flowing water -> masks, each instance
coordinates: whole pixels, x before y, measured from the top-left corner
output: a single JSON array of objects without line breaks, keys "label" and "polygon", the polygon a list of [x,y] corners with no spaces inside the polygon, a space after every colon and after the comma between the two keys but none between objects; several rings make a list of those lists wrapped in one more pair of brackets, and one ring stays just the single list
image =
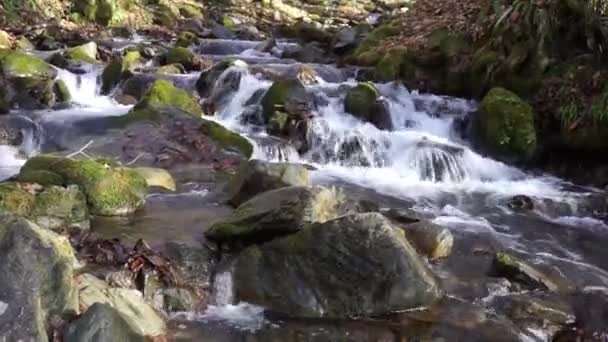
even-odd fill
[{"label": "flowing water", "polygon": [[[226,72],[241,72],[239,89],[225,98],[213,119],[251,139],[255,145],[254,158],[278,161],[303,162],[314,166],[314,183],[340,185],[361,196],[386,206],[410,208],[453,231],[456,240],[455,253],[436,271],[456,297],[474,300],[479,293],[469,293],[470,282],[485,282],[485,271],[471,263],[475,252],[510,249],[540,263],[559,268],[561,273],[580,287],[608,287],[608,252],[603,250],[608,243],[608,229],[594,199],[603,196],[599,189],[581,187],[551,176],[522,170],[477,153],[463,137],[460,123],[474,111],[476,104],[465,100],[421,94],[397,84],[378,84],[378,89],[389,105],[393,127],[392,131],[381,130],[344,112],[345,89],[356,84],[353,71],[326,65],[316,65],[319,83],[308,87],[318,101],[318,108],[312,123],[308,152],[301,156],[287,142],[267,136],[259,127],[243,124],[242,115],[251,109],[246,105],[255,93],[270,86],[271,82],[242,66],[236,66]],[[65,81],[73,96],[73,106],[63,110],[24,112],[16,111],[10,115],[24,115],[39,123],[28,136],[43,136],[38,140],[31,138],[19,148],[0,146],[0,178],[6,178],[18,172],[25,159],[38,148],[44,150],[62,149],[76,150],[91,138],[80,133],[73,123],[93,118],[124,115],[131,107],[116,104],[111,98],[99,95],[101,67],[93,67],[82,76],[60,69],[58,77]],[[214,301],[207,311],[200,313],[183,313],[174,319],[184,341],[197,336],[209,339],[220,330],[236,339],[261,329],[285,329],[265,321],[262,308],[243,303],[234,303],[230,291],[232,285],[229,272],[215,276]],[[229,212],[209,194],[216,192],[210,182],[181,184],[178,194],[151,194],[149,200],[153,208],[123,226],[166,238],[181,234],[161,233],[175,223],[192,226],[201,221],[210,222],[214,212],[221,211],[216,220]],[[250,63],[278,71],[293,62],[276,57],[291,42],[283,42],[269,54],[254,51],[257,42],[210,40],[195,48],[198,52],[214,60],[237,56]],[[295,322],[294,330],[309,326],[309,331],[326,331],[331,336],[340,336],[344,331],[362,334],[360,325],[344,324],[346,330],[337,332],[332,324]],[[527,195],[535,201],[534,211],[523,211],[509,207],[508,201],[515,195]],[[178,86],[193,89],[197,74],[169,76]],[[369,325],[368,337],[383,340],[387,329]],[[464,279],[463,284],[450,285],[449,279]],[[185,241],[192,232],[185,229],[182,237]],[[533,333],[527,339],[544,340]]]}]

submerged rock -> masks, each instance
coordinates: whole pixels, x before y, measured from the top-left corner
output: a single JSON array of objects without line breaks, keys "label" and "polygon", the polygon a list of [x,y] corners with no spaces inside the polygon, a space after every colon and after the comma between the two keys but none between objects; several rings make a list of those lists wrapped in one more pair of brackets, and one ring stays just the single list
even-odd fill
[{"label": "submerged rock", "polygon": [[380,214],[357,214],[345,216],[325,223],[309,225],[298,233],[258,246],[249,247],[238,256],[234,271],[236,293],[239,300],[261,305],[270,310],[280,312],[293,317],[320,317],[343,318],[384,315],[396,311],[415,308],[430,304],[443,296],[432,274],[400,231]]},{"label": "submerged rock", "polygon": [[523,162],[530,160],[536,153],[537,141],[534,123],[534,114],[530,105],[525,102],[515,94],[503,88],[494,88],[484,97],[479,111],[473,121],[473,130],[482,148],[486,150],[500,158],[512,161]]},{"label": "submerged rock", "polygon": [[284,163],[274,163],[257,160],[250,160],[242,163],[236,175],[233,177],[228,185],[228,191],[230,198],[230,204],[237,206],[257,195],[267,191],[290,186],[311,186],[311,181],[309,172],[302,164]]},{"label": "submerged rock", "polygon": [[217,242],[226,241],[245,240],[260,241],[269,240],[275,237],[299,231],[311,223],[321,223],[348,213],[353,213],[358,211],[357,203],[348,200],[341,191],[322,187],[309,187],[293,186],[265,192],[254,197],[239,206],[230,218],[225,221],[214,224],[205,233],[206,237]]},{"label": "submerged rock", "polygon": [[66,185],[74,184],[79,186],[85,195],[92,214],[108,216],[124,215],[132,213],[144,205],[147,185],[145,179],[132,169],[110,166],[98,161],[86,159],[78,160],[47,155],[43,155],[29,159],[22,169],[21,173],[27,173],[33,171],[50,171],[62,177]]},{"label": "submerged rock", "polygon": [[404,226],[404,230],[407,238],[416,248],[421,253],[432,259],[445,258],[451,254],[454,243],[454,238],[450,230],[427,221],[421,221]]},{"label": "submerged rock", "polygon": [[13,341],[48,341],[47,331],[48,327],[47,322],[51,317],[78,313],[77,288],[74,282],[74,266],[76,262],[72,248],[67,239],[40,227],[24,219],[0,212],[0,306],[2,314],[0,316],[0,340]]},{"label": "submerged rock", "polygon": [[495,255],[491,272],[492,275],[501,276],[521,284],[529,288],[538,288],[553,291],[564,290],[564,284],[547,273],[531,264],[513,255],[504,252],[500,252]]},{"label": "submerged rock", "polygon": [[344,104],[344,110],[363,121],[371,123],[379,129],[384,130],[392,130],[392,120],[386,103],[380,99],[380,95],[377,89],[370,83],[360,83],[360,84],[349,90],[346,96]]},{"label": "submerged rock", "polygon": [[164,321],[154,309],[144,301],[144,299],[140,292],[136,290],[117,288],[111,288],[103,281],[90,274],[81,274],[76,279],[79,291],[79,301],[80,309],[84,312],[88,310],[97,303],[106,304],[113,308],[116,314],[121,317],[136,335],[151,338],[164,336],[166,332],[166,326]]}]

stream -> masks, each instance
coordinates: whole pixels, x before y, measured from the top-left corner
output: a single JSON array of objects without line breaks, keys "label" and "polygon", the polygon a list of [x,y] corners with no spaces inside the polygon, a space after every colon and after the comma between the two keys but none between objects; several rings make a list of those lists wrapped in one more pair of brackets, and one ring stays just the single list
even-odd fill
[{"label": "stream", "polygon": [[[263,308],[246,303],[234,303],[231,293],[232,281],[229,272],[217,272],[214,281],[211,303],[205,311],[177,313],[171,319],[174,340],[182,341],[400,341],[415,337],[419,339],[450,335],[456,340],[484,340],[502,332],[492,315],[478,308],[493,308],[491,301],[505,293],[504,285],[485,274],[494,251],[508,250],[537,265],[555,270],[556,276],[578,289],[607,289],[608,279],[608,227],[602,213],[603,190],[579,186],[549,175],[523,170],[479,154],[473,149],[461,127],[477,106],[473,101],[419,93],[394,83],[376,85],[389,106],[393,131],[380,130],[371,124],[360,121],[343,110],[347,87],[356,85],[356,69],[340,69],[331,65],[311,65],[318,75],[316,84],[306,87],[314,94],[318,109],[312,122],[308,152],[301,155],[287,143],[269,136],[258,126],[244,123],[242,114],[258,104],[250,101],[251,97],[273,84],[250,68],[237,64],[223,74],[238,73],[240,77],[239,89],[221,95],[216,114],[210,118],[245,136],[254,143],[254,159],[311,164],[314,184],[344,187],[349,194],[375,202],[384,208],[411,209],[421,216],[450,229],[454,236],[454,250],[449,258],[432,266],[449,296],[450,308],[438,319],[327,321],[292,320],[266,313]],[[110,97],[99,95],[102,65],[93,65],[80,75],[60,68],[58,77],[66,83],[73,97],[71,108],[49,111],[13,111],[8,115],[24,117],[25,143],[19,148],[0,146],[0,180],[17,174],[27,155],[53,151],[76,151],[92,139],[91,154],[114,155],[111,142],[116,139],[111,131],[97,130],[85,122],[126,114],[132,106],[118,104]],[[120,219],[95,219],[91,229],[109,238],[118,237],[132,242],[142,237],[156,246],[170,240],[194,244],[202,242],[204,228],[230,214],[231,210],[222,200],[221,191],[227,175],[193,166],[171,170],[179,185],[176,193],[154,192],[148,195],[146,208],[132,217]],[[284,70],[295,62],[277,57],[280,50],[296,43],[282,41],[269,54],[255,50],[259,42],[220,40],[205,40],[193,50],[213,62],[235,56],[250,65],[271,70]],[[521,341],[546,341],[543,330],[516,328],[507,322],[505,326]],[[160,76],[185,89],[194,89],[199,73]],[[533,200],[534,208],[526,211],[510,205],[512,198],[521,194]],[[486,322],[464,333],[456,322],[479,321],[478,313],[482,311]]]}]

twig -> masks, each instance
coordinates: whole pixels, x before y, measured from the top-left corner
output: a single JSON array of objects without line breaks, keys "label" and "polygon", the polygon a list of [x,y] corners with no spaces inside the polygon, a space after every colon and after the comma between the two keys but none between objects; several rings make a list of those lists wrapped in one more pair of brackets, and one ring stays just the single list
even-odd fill
[{"label": "twig", "polygon": [[93,140],[92,140],[90,141],[77,151],[66,156],[66,158],[71,158],[79,154],[80,154],[92,160],[94,159],[88,155],[84,152],[93,142]]},{"label": "twig", "polygon": [[139,159],[146,153],[142,152],[131,161],[125,164],[127,166],[129,166],[133,164],[139,160]]}]

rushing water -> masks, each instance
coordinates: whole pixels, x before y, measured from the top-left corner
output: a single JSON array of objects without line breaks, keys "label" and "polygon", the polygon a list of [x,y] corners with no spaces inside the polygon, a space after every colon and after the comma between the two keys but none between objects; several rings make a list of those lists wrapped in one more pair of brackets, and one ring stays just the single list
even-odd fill
[{"label": "rushing water", "polygon": [[[575,277],[580,286],[608,286],[608,260],[602,248],[608,241],[608,226],[587,205],[587,198],[600,192],[596,189],[579,187],[552,176],[530,173],[479,154],[461,136],[457,124],[475,110],[475,104],[470,101],[420,94],[397,84],[377,84],[379,91],[388,103],[394,129],[390,131],[380,130],[371,124],[360,121],[344,111],[345,89],[356,84],[349,72],[330,66],[314,66],[319,72],[318,83],[307,88],[321,100],[312,123],[308,153],[300,155],[286,142],[266,135],[257,127],[242,124],[242,115],[251,109],[245,105],[257,91],[269,88],[272,83],[249,71],[246,66],[238,65],[226,71],[219,81],[234,70],[241,73],[239,89],[221,102],[214,120],[250,138],[254,144],[254,158],[276,161],[304,162],[315,166],[314,181],[321,184],[337,184],[363,189],[376,198],[391,198],[401,205],[415,203],[412,209],[453,230],[458,239],[456,249],[464,252],[481,244],[497,244],[558,266],[568,278]],[[37,132],[50,141],[71,130],[71,123],[85,118],[124,115],[132,107],[119,105],[109,97],[99,95],[101,67],[92,67],[86,74],[78,75],[59,69],[59,78],[65,82],[73,97],[73,105],[67,109],[53,111],[15,112],[14,116],[24,114],[40,123],[39,131],[33,130],[20,148],[0,146],[0,179],[16,174],[27,156],[39,149],[41,141],[34,138]],[[227,321],[247,329],[258,329],[263,323],[262,308],[232,301],[230,272],[224,271],[215,276],[214,301],[205,313],[183,313],[177,318],[207,322]],[[205,41],[197,51],[218,61],[228,55],[271,68],[283,68],[282,63],[291,63],[276,57],[293,43],[283,42],[269,54],[256,51],[257,42]],[[508,199],[517,195],[527,195],[535,200],[535,210],[530,213],[522,213],[507,206]],[[164,199],[178,207],[181,200],[187,201],[190,212],[194,212],[197,196],[153,195],[154,200]],[[191,89],[199,74],[170,76],[178,86]],[[544,340],[534,336],[532,340]]]}]

